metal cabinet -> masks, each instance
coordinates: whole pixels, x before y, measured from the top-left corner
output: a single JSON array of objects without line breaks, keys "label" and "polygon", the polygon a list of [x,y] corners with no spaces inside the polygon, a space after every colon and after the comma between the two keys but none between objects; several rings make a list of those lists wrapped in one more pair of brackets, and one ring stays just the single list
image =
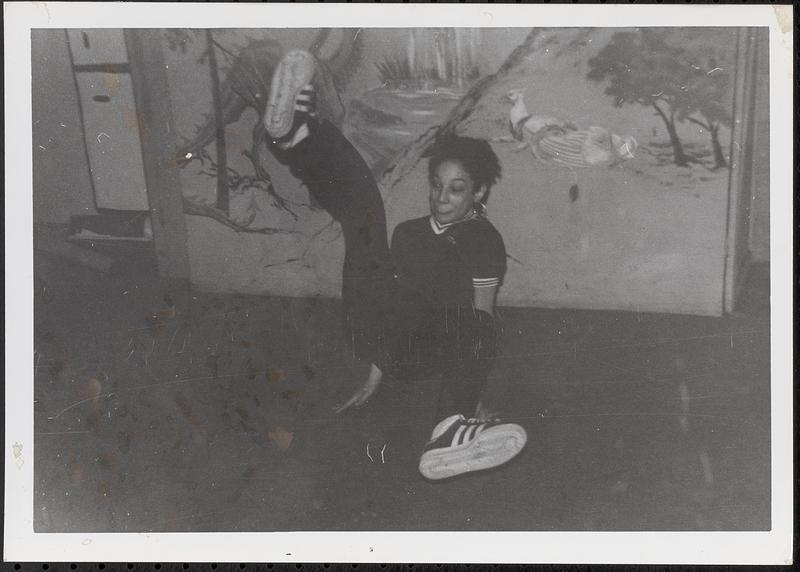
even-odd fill
[{"label": "metal cabinet", "polygon": [[67,31],[73,62],[76,66],[128,63],[128,56],[122,29],[71,29]]},{"label": "metal cabinet", "polygon": [[82,126],[97,208],[115,210],[149,210],[148,200],[143,167],[141,122],[136,108],[128,65],[128,55],[122,30],[85,30],[73,29],[67,31],[74,74],[79,95]]}]

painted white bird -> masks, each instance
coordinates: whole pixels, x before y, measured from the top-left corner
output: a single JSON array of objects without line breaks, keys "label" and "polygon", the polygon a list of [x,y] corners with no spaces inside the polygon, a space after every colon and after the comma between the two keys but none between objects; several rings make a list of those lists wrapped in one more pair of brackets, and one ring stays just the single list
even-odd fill
[{"label": "painted white bird", "polygon": [[524,89],[515,89],[507,92],[507,98],[513,103],[509,113],[509,127],[510,135],[494,139],[496,141],[519,141],[515,151],[519,151],[529,147],[534,156],[543,161],[558,163],[570,167],[610,166],[633,158],[637,147],[637,141],[632,136],[620,136],[603,127],[591,126],[582,130],[575,123],[547,115],[530,114],[524,102]]},{"label": "painted white bird", "polygon": [[515,150],[519,151],[527,147],[534,149],[537,141],[548,134],[564,134],[572,130],[576,130],[577,126],[570,122],[564,121],[555,117],[541,114],[530,114],[524,100],[524,89],[515,89],[507,92],[507,97],[513,104],[509,112],[509,129],[510,135],[494,139],[498,141],[518,141],[519,143]]}]

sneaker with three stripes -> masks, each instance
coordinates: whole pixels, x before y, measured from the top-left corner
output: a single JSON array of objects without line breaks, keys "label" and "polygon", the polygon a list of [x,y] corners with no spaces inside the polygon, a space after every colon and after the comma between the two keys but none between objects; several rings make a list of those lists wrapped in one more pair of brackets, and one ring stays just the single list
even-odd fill
[{"label": "sneaker with three stripes", "polygon": [[430,440],[426,446],[420,460],[419,469],[422,475],[428,479],[435,480],[445,479],[469,472],[492,468],[504,464],[516,456],[526,446],[527,434],[521,426],[496,420],[465,419],[463,415],[452,415],[439,423],[434,429]]},{"label": "sneaker with three stripes", "polygon": [[296,142],[298,131],[303,128],[308,117],[315,117],[316,111],[315,93],[313,82],[316,67],[314,57],[304,50],[291,50],[284,56],[276,67],[271,80],[269,97],[263,119],[267,132],[279,146],[286,148],[293,146]]}]

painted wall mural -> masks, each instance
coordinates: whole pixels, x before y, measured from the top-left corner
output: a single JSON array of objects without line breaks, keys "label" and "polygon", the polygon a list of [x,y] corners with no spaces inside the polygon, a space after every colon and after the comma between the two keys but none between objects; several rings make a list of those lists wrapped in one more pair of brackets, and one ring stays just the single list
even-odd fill
[{"label": "painted wall mural", "polygon": [[[358,66],[364,66],[363,40],[371,30],[320,29],[307,48],[322,62],[322,113],[340,127],[347,115],[346,130],[378,175],[391,165],[399,150],[410,144],[429,127],[440,124],[473,83],[482,76],[478,56],[482,41],[480,29],[435,28],[405,30],[406,50],[372,61],[380,86],[352,95],[346,105],[341,98]],[[669,143],[653,140],[641,150],[655,157],[659,164],[670,161],[683,168],[691,163],[705,165],[705,158],[713,157],[713,171],[728,166],[719,130],[730,126],[731,70],[729,59],[732,31],[723,29],[643,29],[616,32],[598,54],[588,59],[588,78],[605,86],[605,92],[619,108],[629,104],[650,107],[662,119]],[[188,43],[199,42],[205,46],[196,63],[209,65],[213,108],[178,152],[179,163],[196,160],[207,166],[206,174],[217,179],[216,209],[227,213],[230,191],[261,188],[281,208],[291,211],[291,205],[278,194],[260,156],[265,150],[262,118],[272,72],[284,49],[275,38],[249,39],[242,45],[226,47],[223,40],[235,30],[165,30],[168,49],[186,54]],[[520,142],[515,151],[528,148],[536,159],[574,168],[616,165],[633,158],[639,144],[632,135],[620,135],[599,124],[581,128],[571,120],[529,112],[525,102],[525,87],[509,90],[508,134],[491,140]],[[258,119],[253,125],[251,149],[244,154],[252,164],[252,175],[228,170],[224,127],[238,121],[247,108],[254,110]],[[708,133],[710,148],[680,140],[676,124],[691,123]],[[249,227],[255,214],[252,207],[244,224],[231,225],[237,230],[263,232]],[[217,151],[213,158],[207,148],[214,141]],[[218,52],[227,65],[221,69]]]},{"label": "painted wall mural", "polygon": [[434,140],[452,132],[489,140],[500,157],[505,175],[492,194],[489,210],[515,261],[500,302],[515,304],[623,308],[637,307],[716,314],[723,251],[736,47],[735,28],[647,29],[481,29],[427,28],[423,29],[164,30],[176,121],[185,142],[177,150],[188,214],[202,215],[190,225],[191,256],[199,284],[212,289],[297,295],[336,295],[341,252],[336,225],[266,149],[261,121],[272,72],[282,53],[293,48],[309,49],[322,63],[321,113],[339,126],[367,160],[383,192],[390,225],[425,212],[424,152]]}]

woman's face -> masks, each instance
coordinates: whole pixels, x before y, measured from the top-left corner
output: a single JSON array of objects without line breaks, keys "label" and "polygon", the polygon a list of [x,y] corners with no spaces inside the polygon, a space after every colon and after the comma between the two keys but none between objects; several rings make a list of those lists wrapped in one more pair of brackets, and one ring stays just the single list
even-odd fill
[{"label": "woman's face", "polygon": [[431,213],[440,224],[446,224],[457,221],[463,218],[473,209],[473,205],[481,200],[486,192],[484,187],[476,188],[473,179],[458,161],[448,160],[441,163],[436,169],[430,181],[430,192],[429,201]]}]

